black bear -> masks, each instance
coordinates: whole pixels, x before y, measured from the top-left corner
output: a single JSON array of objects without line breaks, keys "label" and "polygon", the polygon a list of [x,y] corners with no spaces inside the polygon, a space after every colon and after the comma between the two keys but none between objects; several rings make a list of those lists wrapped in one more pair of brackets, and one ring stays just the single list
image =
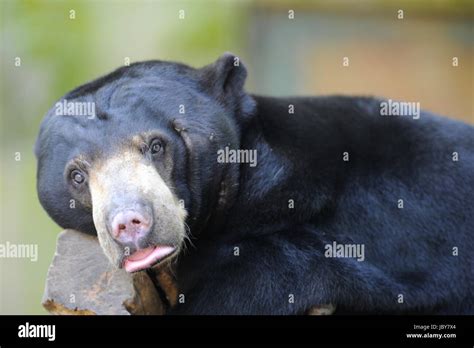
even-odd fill
[{"label": "black bear", "polygon": [[35,150],[38,159],[37,188],[42,206],[60,226],[98,235],[101,246],[112,264],[133,273],[160,264],[173,267],[182,299],[169,313],[173,314],[300,314],[315,306],[336,305],[336,313],[474,313],[473,287],[474,213],[474,127],[425,112],[412,105],[368,97],[273,98],[247,94],[243,89],[247,71],[238,57],[226,53],[214,63],[199,69],[173,62],[149,61],[126,66],[73,90],[58,101],[43,119]]}]

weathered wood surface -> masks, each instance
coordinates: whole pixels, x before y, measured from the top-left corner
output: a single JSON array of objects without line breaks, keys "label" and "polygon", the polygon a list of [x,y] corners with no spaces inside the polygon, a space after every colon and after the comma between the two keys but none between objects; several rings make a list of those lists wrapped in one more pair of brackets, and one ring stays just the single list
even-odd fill
[{"label": "weathered wood surface", "polygon": [[[42,303],[51,314],[98,315],[163,314],[165,307],[153,282],[148,273],[143,271],[132,274],[127,273],[122,269],[114,269],[102,251],[96,237],[87,235],[73,230],[65,230],[59,235],[55,254],[47,276],[46,285]],[[166,273],[157,270],[156,275],[157,283],[162,282],[165,293],[172,304],[175,300],[176,292],[171,276]]]}]

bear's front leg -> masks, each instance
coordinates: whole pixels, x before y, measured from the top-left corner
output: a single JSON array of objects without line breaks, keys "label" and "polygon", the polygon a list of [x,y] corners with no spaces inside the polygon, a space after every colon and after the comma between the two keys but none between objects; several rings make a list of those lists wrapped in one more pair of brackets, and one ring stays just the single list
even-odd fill
[{"label": "bear's front leg", "polygon": [[205,252],[201,250],[201,255],[206,254],[206,257],[196,257],[190,260],[188,264],[197,265],[195,269],[188,267],[182,274],[178,274],[178,285],[181,278],[192,274],[196,279],[188,289],[180,289],[180,296],[176,305],[168,314],[192,314],[223,315],[242,314],[283,315],[306,314],[312,308],[323,307],[327,304],[334,304],[337,297],[336,275],[339,273],[333,271],[334,262],[324,257],[322,245],[317,242],[313,236],[300,232],[301,238],[294,238],[296,230],[249,238],[234,244],[215,244]]}]

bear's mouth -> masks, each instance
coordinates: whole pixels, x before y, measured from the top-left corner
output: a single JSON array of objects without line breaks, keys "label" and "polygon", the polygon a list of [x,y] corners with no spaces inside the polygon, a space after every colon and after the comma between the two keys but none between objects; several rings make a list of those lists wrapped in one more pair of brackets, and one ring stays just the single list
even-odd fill
[{"label": "bear's mouth", "polygon": [[166,259],[175,254],[176,248],[172,246],[166,245],[158,245],[138,250],[129,256],[126,257],[123,262],[123,266],[127,272],[131,273],[146,269]]}]

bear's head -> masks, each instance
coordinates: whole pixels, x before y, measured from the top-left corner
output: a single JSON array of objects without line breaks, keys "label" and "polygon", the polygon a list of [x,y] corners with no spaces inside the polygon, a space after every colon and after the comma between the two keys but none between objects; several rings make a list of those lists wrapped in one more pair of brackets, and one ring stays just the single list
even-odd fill
[{"label": "bear's head", "polygon": [[110,74],[79,87],[61,98],[46,115],[42,123],[35,150],[38,161],[37,188],[40,201],[48,213],[60,226],[98,235],[99,242],[112,264],[132,272],[147,268],[159,262],[170,259],[182,250],[190,229],[197,234],[217,214],[225,212],[226,207],[235,197],[238,187],[238,165],[217,162],[217,151],[225,147],[239,148],[241,128],[253,112],[255,101],[242,90],[246,76],[246,69],[236,56],[225,54],[212,64],[199,69],[171,62],[153,61],[138,63],[118,69]]}]

